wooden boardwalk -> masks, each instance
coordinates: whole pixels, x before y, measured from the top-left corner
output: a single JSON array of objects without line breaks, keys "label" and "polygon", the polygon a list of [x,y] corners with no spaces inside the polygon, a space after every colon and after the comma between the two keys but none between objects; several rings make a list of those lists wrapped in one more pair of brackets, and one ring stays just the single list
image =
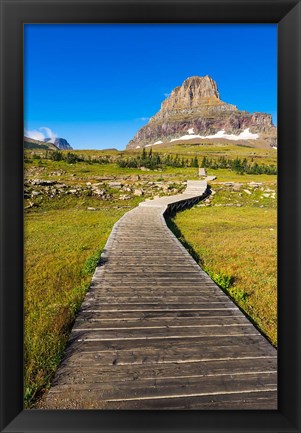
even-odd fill
[{"label": "wooden boardwalk", "polygon": [[234,304],[198,265],[167,227],[163,215],[167,208],[180,208],[200,199],[206,191],[206,181],[189,182],[184,194],[142,203],[122,217],[115,225],[91,282],[91,286],[76,320],[65,356],[56,374],[51,388],[44,402],[43,408],[114,409],[277,409],[277,352]]}]

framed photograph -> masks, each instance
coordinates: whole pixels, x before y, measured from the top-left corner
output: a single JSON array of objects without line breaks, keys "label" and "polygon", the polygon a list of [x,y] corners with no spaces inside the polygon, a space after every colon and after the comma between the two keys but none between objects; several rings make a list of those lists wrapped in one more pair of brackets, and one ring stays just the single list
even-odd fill
[{"label": "framed photograph", "polygon": [[239,431],[300,432],[300,426],[300,187],[300,1],[205,2],[77,1],[1,1],[2,94],[1,121],[1,432],[88,431]]}]

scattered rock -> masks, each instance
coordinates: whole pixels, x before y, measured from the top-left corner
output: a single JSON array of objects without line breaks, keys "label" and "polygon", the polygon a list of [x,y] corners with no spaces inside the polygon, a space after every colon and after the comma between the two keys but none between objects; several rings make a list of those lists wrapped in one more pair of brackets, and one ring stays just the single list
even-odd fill
[{"label": "scattered rock", "polygon": [[233,187],[232,187],[234,191],[239,191],[242,186],[242,184],[240,183],[234,183]]},{"label": "scattered rock", "polygon": [[134,195],[137,196],[142,196],[144,193],[145,192],[141,189],[135,189],[134,191]]},{"label": "scattered rock", "polygon": [[253,181],[249,183],[248,184],[249,187],[257,188],[263,185],[261,184],[263,183],[257,182],[253,182]]},{"label": "scattered rock", "polygon": [[65,171],[60,169],[61,170],[54,171],[49,173],[49,176],[60,176],[66,173]]},{"label": "scattered rock", "polygon": [[33,207],[34,206],[36,205],[34,203],[29,201],[29,204],[23,209],[28,209]]},{"label": "scattered rock", "polygon": [[34,185],[43,186],[48,186],[53,185],[57,183],[57,181],[49,180],[33,179],[32,179],[28,181],[30,182],[30,183]]},{"label": "scattered rock", "polygon": [[94,194],[99,196],[103,196],[105,195],[105,191],[103,190],[98,189],[94,189],[93,192]]},{"label": "scattered rock", "polygon": [[98,176],[92,177],[96,180],[101,181],[103,182],[104,181],[114,180],[116,178],[113,176],[106,176],[98,177],[100,176]]},{"label": "scattered rock", "polygon": [[250,195],[253,193],[249,190],[245,189],[243,190],[246,194]]},{"label": "scattered rock", "polygon": [[122,187],[122,184],[119,182],[109,182],[108,185],[109,187],[114,189],[118,189]]}]

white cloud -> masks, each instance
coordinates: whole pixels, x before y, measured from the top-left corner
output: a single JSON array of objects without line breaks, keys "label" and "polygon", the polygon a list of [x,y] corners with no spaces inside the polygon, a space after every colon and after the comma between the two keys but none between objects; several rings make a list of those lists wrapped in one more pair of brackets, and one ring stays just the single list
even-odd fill
[{"label": "white cloud", "polygon": [[141,117],[139,118],[138,119],[138,120],[145,121],[149,121],[150,119],[150,117]]},{"label": "white cloud", "polygon": [[172,94],[170,93],[164,93],[164,96],[167,98]]},{"label": "white cloud", "polygon": [[[50,138],[50,142],[53,143],[57,137],[57,133],[56,135],[50,128],[46,127],[42,127],[37,130],[26,130],[25,128],[24,134],[26,137],[41,141],[44,141],[46,137],[47,138]],[[41,131],[45,131],[45,133],[43,132]]]},{"label": "white cloud", "polygon": [[46,133],[45,138],[50,138],[50,142],[53,143],[54,143],[56,138],[57,138],[57,134],[54,133],[50,128],[46,127],[42,127],[38,129],[40,130],[44,130]]},{"label": "white cloud", "polygon": [[37,130],[26,130],[25,128],[24,134],[26,137],[41,141],[44,141],[44,137],[45,138],[43,133]]}]

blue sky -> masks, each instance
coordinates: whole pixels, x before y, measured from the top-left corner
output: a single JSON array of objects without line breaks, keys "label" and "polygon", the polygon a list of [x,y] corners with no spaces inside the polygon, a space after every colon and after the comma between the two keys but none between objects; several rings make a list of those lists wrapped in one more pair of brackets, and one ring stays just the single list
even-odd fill
[{"label": "blue sky", "polygon": [[237,105],[239,109],[271,113],[277,123],[277,26],[272,24],[263,25],[259,24],[244,25],[236,24],[215,25],[155,24],[92,24],[72,25],[58,24],[26,24],[24,32],[24,102],[24,128],[37,138],[58,136],[67,139],[74,149],[99,149],[115,147],[122,150],[140,127],[147,123],[148,119],[158,111],[162,102],[175,86],[181,85],[188,76],[209,74],[217,83],[222,100]]}]

